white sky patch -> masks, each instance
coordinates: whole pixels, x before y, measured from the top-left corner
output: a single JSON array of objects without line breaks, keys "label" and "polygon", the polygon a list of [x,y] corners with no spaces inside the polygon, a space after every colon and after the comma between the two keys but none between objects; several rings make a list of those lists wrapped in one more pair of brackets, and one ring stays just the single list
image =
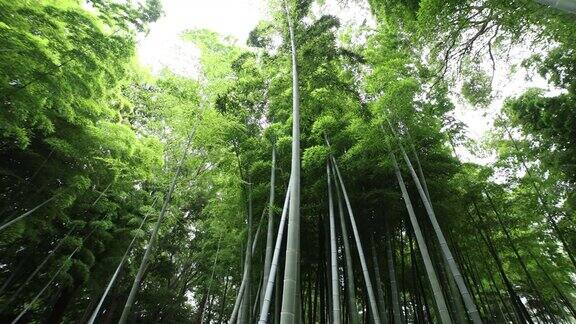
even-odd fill
[{"label": "white sky patch", "polygon": [[145,66],[150,67],[153,73],[157,73],[164,68],[168,68],[178,74],[192,77],[196,76],[198,69],[198,61],[199,51],[192,43],[181,41],[181,35],[183,31],[191,29],[208,29],[223,35],[228,35],[237,39],[239,45],[243,46],[251,30],[262,20],[266,19],[267,8],[265,0],[162,0],[164,15],[155,23],[150,26],[150,33],[141,39],[138,44],[138,55],[140,63]]},{"label": "white sky patch", "polygon": [[[495,68],[494,77],[492,85],[492,93],[493,99],[488,108],[477,108],[471,107],[468,103],[454,95],[449,96],[456,106],[453,115],[456,119],[466,124],[467,137],[479,144],[485,139],[488,134],[493,128],[494,123],[501,114],[504,103],[507,98],[512,98],[520,96],[527,90],[531,88],[540,88],[545,90],[548,95],[557,96],[563,91],[552,86],[543,78],[540,75],[529,73],[525,68],[519,67],[523,60],[534,54],[533,49],[528,47],[515,46],[509,54],[505,57],[499,57],[495,55]],[[456,149],[458,156],[463,162],[471,162],[483,165],[487,165],[496,161],[496,157],[495,152],[471,152],[465,147],[457,145]],[[492,64],[487,58],[483,65],[484,70],[491,72],[492,68]],[[514,66],[518,67],[516,73],[510,73],[510,69]],[[460,90],[456,88],[452,90]]]}]

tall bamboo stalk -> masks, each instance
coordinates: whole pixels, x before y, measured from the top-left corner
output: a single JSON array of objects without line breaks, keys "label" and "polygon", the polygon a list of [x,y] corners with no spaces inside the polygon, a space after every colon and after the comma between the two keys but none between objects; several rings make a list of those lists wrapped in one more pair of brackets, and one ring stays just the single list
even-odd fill
[{"label": "tall bamboo stalk", "polygon": [[[356,301],[356,290],[353,267],[352,260],[351,251],[345,217],[345,212],[340,191],[335,189],[338,205],[340,226],[341,230],[345,261],[346,262],[345,269],[345,278],[347,298],[348,316],[350,324],[358,324],[360,323]],[[332,172],[334,179],[337,178],[333,167]]]},{"label": "tall bamboo stalk", "polygon": [[[15,300],[24,289],[27,285],[39,272],[48,262],[52,257],[59,249],[68,237],[75,231],[78,226],[77,224],[74,224],[69,230],[66,234],[50,252],[46,256],[43,260],[35,269],[18,288],[14,294],[8,300],[0,310],[1,315],[7,307]],[[104,195],[110,187],[112,183],[112,181],[100,194],[92,203],[91,206],[94,206]],[[91,236],[94,231],[92,231],[84,237],[84,240]]]},{"label": "tall bamboo stalk", "polygon": [[[212,267],[212,270],[210,278],[208,285],[207,294],[208,297],[210,297],[210,293],[213,280],[215,272],[217,262],[220,249],[220,245],[222,237],[222,233],[221,232],[219,239],[218,238],[217,248]],[[204,323],[204,320],[205,312],[203,312],[200,320],[200,324]],[[209,311],[212,303],[212,299],[208,299],[208,309]],[[206,308],[206,305],[203,307]]]},{"label": "tall bamboo stalk", "polygon": [[[504,266],[488,232],[484,227],[480,220],[476,220],[472,213],[468,212],[470,219],[477,223],[476,229],[482,238],[488,248],[488,250],[495,262],[499,273],[509,295],[510,299],[518,317],[522,323],[526,323],[533,324],[531,316],[518,295],[504,270]],[[476,208],[476,213],[479,214],[479,212]]]},{"label": "tall bamboo stalk", "polygon": [[443,233],[440,227],[433,209],[431,203],[425,193],[421,183],[405,151],[403,146],[397,137],[399,148],[412,177],[433,227],[435,233],[439,242],[442,251],[448,263],[452,275],[459,289],[465,304],[468,313],[473,323],[478,324],[482,323],[479,313],[466,285],[454,258],[447,243]]},{"label": "tall bamboo stalk", "polygon": [[[523,257],[521,256],[519,251],[513,239],[511,234],[505,226],[495,205],[492,198],[487,190],[483,190],[486,197],[492,210],[496,217],[498,223],[503,231],[508,242],[522,269],[526,276],[528,282],[531,287],[536,295],[540,300],[546,311],[551,317],[549,322],[556,323],[556,319],[555,319],[553,314],[549,307],[548,302],[540,292],[532,275],[528,269]],[[474,202],[475,206],[477,204]]]},{"label": "tall bamboo stalk", "polygon": [[372,236],[371,243],[371,249],[373,261],[374,273],[376,289],[378,305],[380,313],[380,318],[384,324],[388,323],[387,316],[385,300],[384,294],[382,289],[382,285],[380,275],[380,270],[378,257],[374,241],[374,236]]},{"label": "tall bamboo stalk", "polygon": [[[276,157],[276,152],[275,145],[273,142],[272,147],[272,161],[271,165],[270,186],[269,198],[268,217],[267,237],[266,244],[264,263],[263,278],[263,283],[267,283],[269,274],[272,257],[274,240],[274,212],[275,190],[275,179]],[[260,309],[264,301],[264,298],[266,286],[267,285],[263,284],[261,289],[263,290],[260,294]]]},{"label": "tall bamboo stalk", "polygon": [[[549,203],[542,192],[540,186],[529,167],[528,167],[524,158],[521,154],[521,151],[518,144],[511,131],[502,117],[498,117],[502,120],[502,124],[509,138],[513,145],[516,152],[525,171],[530,179],[530,183],[534,190],[536,195],[537,201],[544,209],[545,217],[550,227],[560,242],[563,248],[563,250],[568,256],[575,270],[576,268],[576,258],[573,253],[573,247],[571,247],[566,238],[563,231],[559,228],[557,223],[552,214]],[[574,5],[576,8],[576,1]]]},{"label": "tall bamboo stalk", "polygon": [[30,210],[26,212],[19,216],[18,216],[4,224],[0,225],[0,231],[1,231],[8,227],[25,218],[33,213],[56,198],[56,194],[50,198],[39,204]]},{"label": "tall bamboo stalk", "polygon": [[[107,296],[115,282],[124,264],[128,257],[130,251],[138,236],[135,235],[126,250],[121,260],[109,282],[105,290],[91,316],[87,323],[88,324],[93,324]],[[141,229],[145,223],[147,218],[148,218],[148,214],[146,214],[141,223],[138,229]],[[152,207],[155,205],[157,197],[156,199],[155,197]]]},{"label": "tall bamboo stalk", "polygon": [[[247,278],[247,268],[244,268],[244,270],[240,287],[236,296],[235,302],[234,304],[233,311],[229,320],[229,324],[233,324],[237,320],[237,316],[240,308],[243,297],[243,292],[244,294]],[[254,255],[255,251],[259,237],[260,230],[262,222],[266,209],[264,209],[258,226],[252,244],[251,254]],[[245,256],[247,253],[245,251]]]},{"label": "tall bamboo stalk", "polygon": [[294,27],[292,20],[291,13],[285,0],[284,2],[290,37],[292,68],[292,94],[293,104],[292,111],[292,129],[291,188],[288,226],[283,289],[282,300],[282,308],[280,322],[283,324],[290,324],[298,321],[297,312],[298,293],[298,288],[300,249],[300,110],[298,80],[297,55]]},{"label": "tall bamboo stalk", "polygon": [[246,276],[244,277],[243,282],[245,279],[245,287],[243,293],[243,297],[242,306],[240,310],[239,321],[240,324],[247,324],[251,323],[251,318],[252,292],[251,286],[252,266],[252,248],[248,248],[252,246],[252,186],[249,178],[248,189],[248,220],[247,224],[248,228],[247,235],[247,246],[245,259],[244,266]]},{"label": "tall bamboo stalk", "polygon": [[429,254],[428,249],[418,222],[409,196],[396,159],[394,154],[392,152],[390,155],[395,171],[398,183],[400,187],[402,194],[409,216],[423,260],[430,283],[433,291],[434,297],[442,323],[451,323],[451,321],[444,297],[441,290],[440,285]]},{"label": "tall bamboo stalk", "polygon": [[44,286],[35,296],[30,303],[26,304],[24,308],[19,314],[10,324],[16,324],[28,311],[35,303],[46,290],[50,287],[62,270],[64,270],[67,261],[71,259],[74,255],[80,248],[82,246],[78,246],[67,258],[46,284]]},{"label": "tall bamboo stalk", "polygon": [[190,147],[195,130],[195,128],[189,136],[185,145],[182,156],[178,163],[176,171],[172,179],[168,192],[166,196],[159,216],[152,233],[146,250],[140,264],[139,269],[135,278],[118,324],[125,324],[130,314],[131,307],[134,303],[137,291],[138,291],[143,275],[155,244],[160,227],[170,204],[171,197],[174,191],[178,179],[181,173],[181,169],[188,154],[189,147]]},{"label": "tall bamboo stalk", "polygon": [[359,256],[364,279],[366,285],[370,309],[370,312],[376,324],[380,324],[381,323],[375,297],[363,250],[362,245],[353,212],[347,192],[335,158],[331,155],[332,166],[335,170],[337,177],[336,181],[340,186],[348,212]]},{"label": "tall bamboo stalk", "polygon": [[334,206],[332,192],[332,182],[330,174],[330,162],[327,160],[326,168],[328,191],[329,219],[330,243],[331,282],[332,302],[332,324],[340,324],[341,309],[340,311],[339,280],[337,258],[336,236],[334,214]]},{"label": "tall bamboo stalk", "polygon": [[[285,224],[288,212],[288,208],[290,199],[292,183],[290,181],[285,199],[276,238],[275,246],[272,257],[270,270],[264,296],[264,301],[261,308],[258,323],[261,324],[266,324],[268,317],[275,283],[282,242],[284,233]],[[280,296],[278,293],[276,297]],[[277,319],[275,321],[277,324]]]}]

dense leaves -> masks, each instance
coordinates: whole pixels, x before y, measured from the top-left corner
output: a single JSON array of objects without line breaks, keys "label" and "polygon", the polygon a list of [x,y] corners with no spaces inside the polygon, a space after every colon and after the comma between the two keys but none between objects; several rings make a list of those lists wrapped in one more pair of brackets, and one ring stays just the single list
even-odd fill
[{"label": "dense leaves", "polygon": [[[322,1],[270,1],[270,21],[260,22],[249,35],[247,47],[230,38],[204,29],[186,31],[181,38],[201,50],[197,78],[179,76],[166,69],[154,77],[135,64],[135,39],[163,14],[160,1],[0,1],[0,302],[0,322],[81,323],[95,317],[97,324],[119,321],[139,269],[142,276],[126,317],[129,323],[252,323],[259,317],[265,291],[265,251],[273,249],[290,178],[293,116],[292,54],[298,71],[301,176],[298,238],[298,256],[293,295],[296,323],[416,322],[493,323],[569,322],[576,318],[576,193],[576,73],[574,16],[527,0],[439,1],[368,1],[375,20],[375,27],[349,26],[322,11]],[[454,116],[462,98],[479,110],[494,106],[493,61],[509,51],[528,45],[538,49],[515,67],[507,65],[503,74],[518,68],[541,77],[556,90],[531,89],[504,102],[483,145],[494,161],[483,164],[470,163],[460,153],[470,147],[465,124]],[[280,254],[268,322],[279,322],[285,281],[286,239],[279,241]],[[352,1],[340,3],[342,11],[358,10]],[[289,26],[293,28],[295,47],[291,48]],[[333,208],[328,207],[328,190],[332,190]],[[151,257],[141,265],[146,249]],[[276,175],[271,189],[271,171]]]}]

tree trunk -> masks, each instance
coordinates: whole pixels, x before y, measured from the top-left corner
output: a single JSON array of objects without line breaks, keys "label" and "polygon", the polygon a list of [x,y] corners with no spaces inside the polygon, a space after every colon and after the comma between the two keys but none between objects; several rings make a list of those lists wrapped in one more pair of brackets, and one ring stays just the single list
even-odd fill
[{"label": "tree trunk", "polygon": [[[126,250],[121,260],[109,282],[98,304],[94,310],[90,318],[86,324],[93,324],[107,296],[114,284],[123,267],[123,266],[127,259],[130,251],[137,238],[135,235]],[[141,229],[145,223],[148,217],[148,214],[146,214],[141,223],[138,229]],[[156,199],[154,199],[152,206],[154,206],[156,202]]]},{"label": "tree trunk", "polygon": [[290,10],[284,1],[290,37],[292,68],[292,95],[293,99],[292,124],[291,192],[287,237],[282,304],[281,318],[280,320],[282,324],[289,324],[297,322],[298,285],[300,252],[300,110],[298,80],[297,55],[294,27]]},{"label": "tree trunk", "polygon": [[[339,218],[345,257],[345,276],[347,300],[348,313],[350,321],[350,324],[358,324],[360,323],[358,315],[358,311],[356,303],[356,290],[350,244],[349,239],[345,216],[345,212],[340,191],[336,187],[336,195],[338,204]],[[333,167],[332,172],[335,180],[337,178]]]},{"label": "tree trunk", "polygon": [[453,277],[459,289],[467,309],[469,315],[473,323],[478,324],[482,324],[478,311],[465,283],[446,241],[435,215],[433,208],[424,191],[420,181],[401,143],[398,141],[401,153],[412,176],[431,222],[443,253],[447,261]]},{"label": "tree trunk", "polygon": [[227,295],[230,281],[225,278],[227,277],[224,278],[225,284],[223,295],[221,299],[221,305],[219,314],[218,319],[218,323],[222,323],[223,318],[223,314],[224,314],[227,302]]},{"label": "tree trunk", "polygon": [[442,291],[428,251],[428,249],[416,217],[414,210],[398,165],[395,157],[392,152],[390,155],[395,171],[396,175],[409,216],[424,263],[428,278],[430,282],[433,291],[434,297],[438,310],[440,319],[442,323],[451,323],[450,317]]},{"label": "tree trunk", "polygon": [[66,259],[56,272],[52,276],[50,279],[44,286],[35,296],[30,303],[27,303],[23,310],[19,314],[10,324],[16,324],[27,312],[30,308],[40,297],[52,284],[58,276],[64,269],[68,261],[77,253],[81,246],[78,246]]},{"label": "tree trunk", "polygon": [[143,276],[156,241],[160,226],[169,206],[170,200],[181,172],[182,167],[187,156],[188,152],[195,130],[193,130],[189,136],[182,155],[171,183],[160,213],[152,233],[146,250],[142,259],[136,276],[132,286],[121,316],[118,324],[125,324],[130,314],[130,311],[133,304]]},{"label": "tree trunk", "polygon": [[276,144],[272,143],[272,160],[271,165],[270,188],[269,196],[268,217],[267,237],[265,255],[264,260],[263,281],[262,290],[260,294],[260,310],[264,301],[266,285],[268,278],[270,270],[270,266],[272,259],[273,248],[274,242],[274,213],[275,191],[275,178],[276,156],[276,152],[275,145]]},{"label": "tree trunk", "polygon": [[17,264],[14,270],[13,270],[0,288],[0,296],[3,296],[4,290],[9,287],[11,283],[16,277],[16,276],[20,275],[20,270],[22,270],[23,266],[24,265],[27,258],[25,256],[21,257],[20,256],[20,260]]},{"label": "tree trunk", "polygon": [[382,285],[380,275],[380,271],[379,262],[375,245],[374,241],[374,237],[372,237],[371,244],[374,272],[376,289],[378,304],[380,315],[381,320],[384,324],[388,323],[385,302],[384,294],[382,289]]},{"label": "tree trunk", "polygon": [[376,304],[376,301],[373,289],[364,254],[360,238],[351,205],[343,180],[336,162],[336,160],[332,155],[332,164],[337,176],[336,182],[339,183],[348,212],[349,217],[359,256],[362,270],[367,290],[368,297],[370,305],[370,311],[375,323],[380,324],[381,323]]},{"label": "tree trunk", "polygon": [[0,225],[0,231],[1,231],[19,221],[25,218],[33,213],[56,198],[56,196],[52,196],[52,197],[39,204],[30,210],[26,212],[21,215],[16,217],[9,221],[4,224]]},{"label": "tree trunk", "polygon": [[200,307],[199,308],[198,312],[195,317],[196,317],[194,324],[202,324],[202,320],[204,316],[204,313],[207,302],[208,297],[209,298],[207,294],[204,294],[202,298],[199,302]]},{"label": "tree trunk", "polygon": [[[543,305],[545,311],[549,314],[551,323],[558,323],[554,317],[553,313],[550,309],[547,301],[540,292],[534,280],[525,263],[523,258],[520,254],[518,249],[510,233],[504,224],[498,211],[488,191],[484,190],[484,192],[487,198],[492,210],[496,217],[497,221],[501,228],[504,233],[507,240],[522,269],[526,276],[528,282],[534,292]],[[476,205],[475,201],[473,205]]]},{"label": "tree trunk", "polygon": [[331,282],[332,298],[332,324],[339,324],[341,315],[339,289],[338,260],[336,242],[336,235],[334,215],[334,206],[332,194],[332,182],[330,174],[330,162],[327,160],[326,168],[328,191],[329,219],[330,245]]},{"label": "tree trunk", "polygon": [[[262,324],[266,324],[271,304],[272,294],[274,288],[280,255],[286,219],[291,198],[291,190],[292,182],[290,182],[288,186],[285,198],[281,217],[277,233],[275,245],[271,262],[271,265],[267,283],[265,285],[265,293],[258,323]],[[278,293],[275,299],[279,302]],[[275,290],[279,293],[279,288]],[[230,323],[233,323],[231,319]]]},{"label": "tree trunk", "polygon": [[[489,252],[493,258],[497,266],[499,272],[509,295],[515,310],[519,318],[522,323],[528,323],[533,324],[531,317],[521,300],[515,291],[512,284],[508,278],[504,270],[503,265],[497,252],[493,244],[489,235],[483,231],[480,223],[476,221],[478,225],[477,229],[479,233],[485,242],[488,248]],[[471,219],[475,219],[470,212],[469,214]]]},{"label": "tree trunk", "polygon": [[388,226],[386,226],[386,246],[388,263],[389,277],[391,292],[392,307],[394,323],[397,324],[402,324],[402,318],[399,300],[398,286],[397,283],[395,267],[394,256],[391,241],[391,235]]},{"label": "tree trunk", "polygon": [[[559,228],[557,223],[553,216],[548,203],[543,194],[540,187],[523,157],[520,154],[520,149],[516,140],[513,136],[505,121],[502,124],[519,157],[521,163],[526,173],[530,178],[530,183],[534,189],[537,197],[537,201],[544,209],[544,213],[547,221],[550,227],[560,242],[563,248],[563,250],[568,256],[575,270],[576,270],[576,259],[572,252],[574,249],[570,245],[566,239],[563,231]],[[572,2],[572,12],[576,12],[576,2],[561,0],[536,0],[536,1],[550,5],[560,9],[558,6],[567,5],[567,3]]]},{"label": "tree trunk", "polygon": [[245,277],[245,286],[243,292],[243,297],[242,306],[240,310],[239,320],[239,324],[249,324],[253,321],[251,319],[252,291],[251,287],[252,265],[252,195],[252,184],[250,183],[251,179],[249,177],[248,184],[248,215],[247,224],[248,228],[247,233],[247,246],[245,259],[244,266],[246,276]]},{"label": "tree trunk", "polygon": [[[222,237],[222,234],[220,234],[217,245],[217,248],[212,267],[212,270],[210,278],[208,285],[207,295],[209,299],[208,298],[208,303],[207,307],[209,313],[210,312],[212,300],[211,293],[211,289],[215,273],[216,266],[220,249],[220,245]],[[200,322],[200,324],[204,323],[204,319],[205,318],[201,317]]]},{"label": "tree trunk", "polygon": [[114,314],[116,310],[120,304],[117,298],[111,298],[111,301],[109,306],[106,310],[102,319],[102,322],[99,324],[108,324],[112,323],[112,320],[114,316]]}]

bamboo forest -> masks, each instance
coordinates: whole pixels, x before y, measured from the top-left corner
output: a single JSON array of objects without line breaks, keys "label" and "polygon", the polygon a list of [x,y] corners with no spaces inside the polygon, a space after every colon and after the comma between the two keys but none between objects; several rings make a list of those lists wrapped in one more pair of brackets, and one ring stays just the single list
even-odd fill
[{"label": "bamboo forest", "polygon": [[0,0],[0,323],[235,323],[239,324],[294,323],[368,324],[443,323],[576,323],[576,0]]}]

